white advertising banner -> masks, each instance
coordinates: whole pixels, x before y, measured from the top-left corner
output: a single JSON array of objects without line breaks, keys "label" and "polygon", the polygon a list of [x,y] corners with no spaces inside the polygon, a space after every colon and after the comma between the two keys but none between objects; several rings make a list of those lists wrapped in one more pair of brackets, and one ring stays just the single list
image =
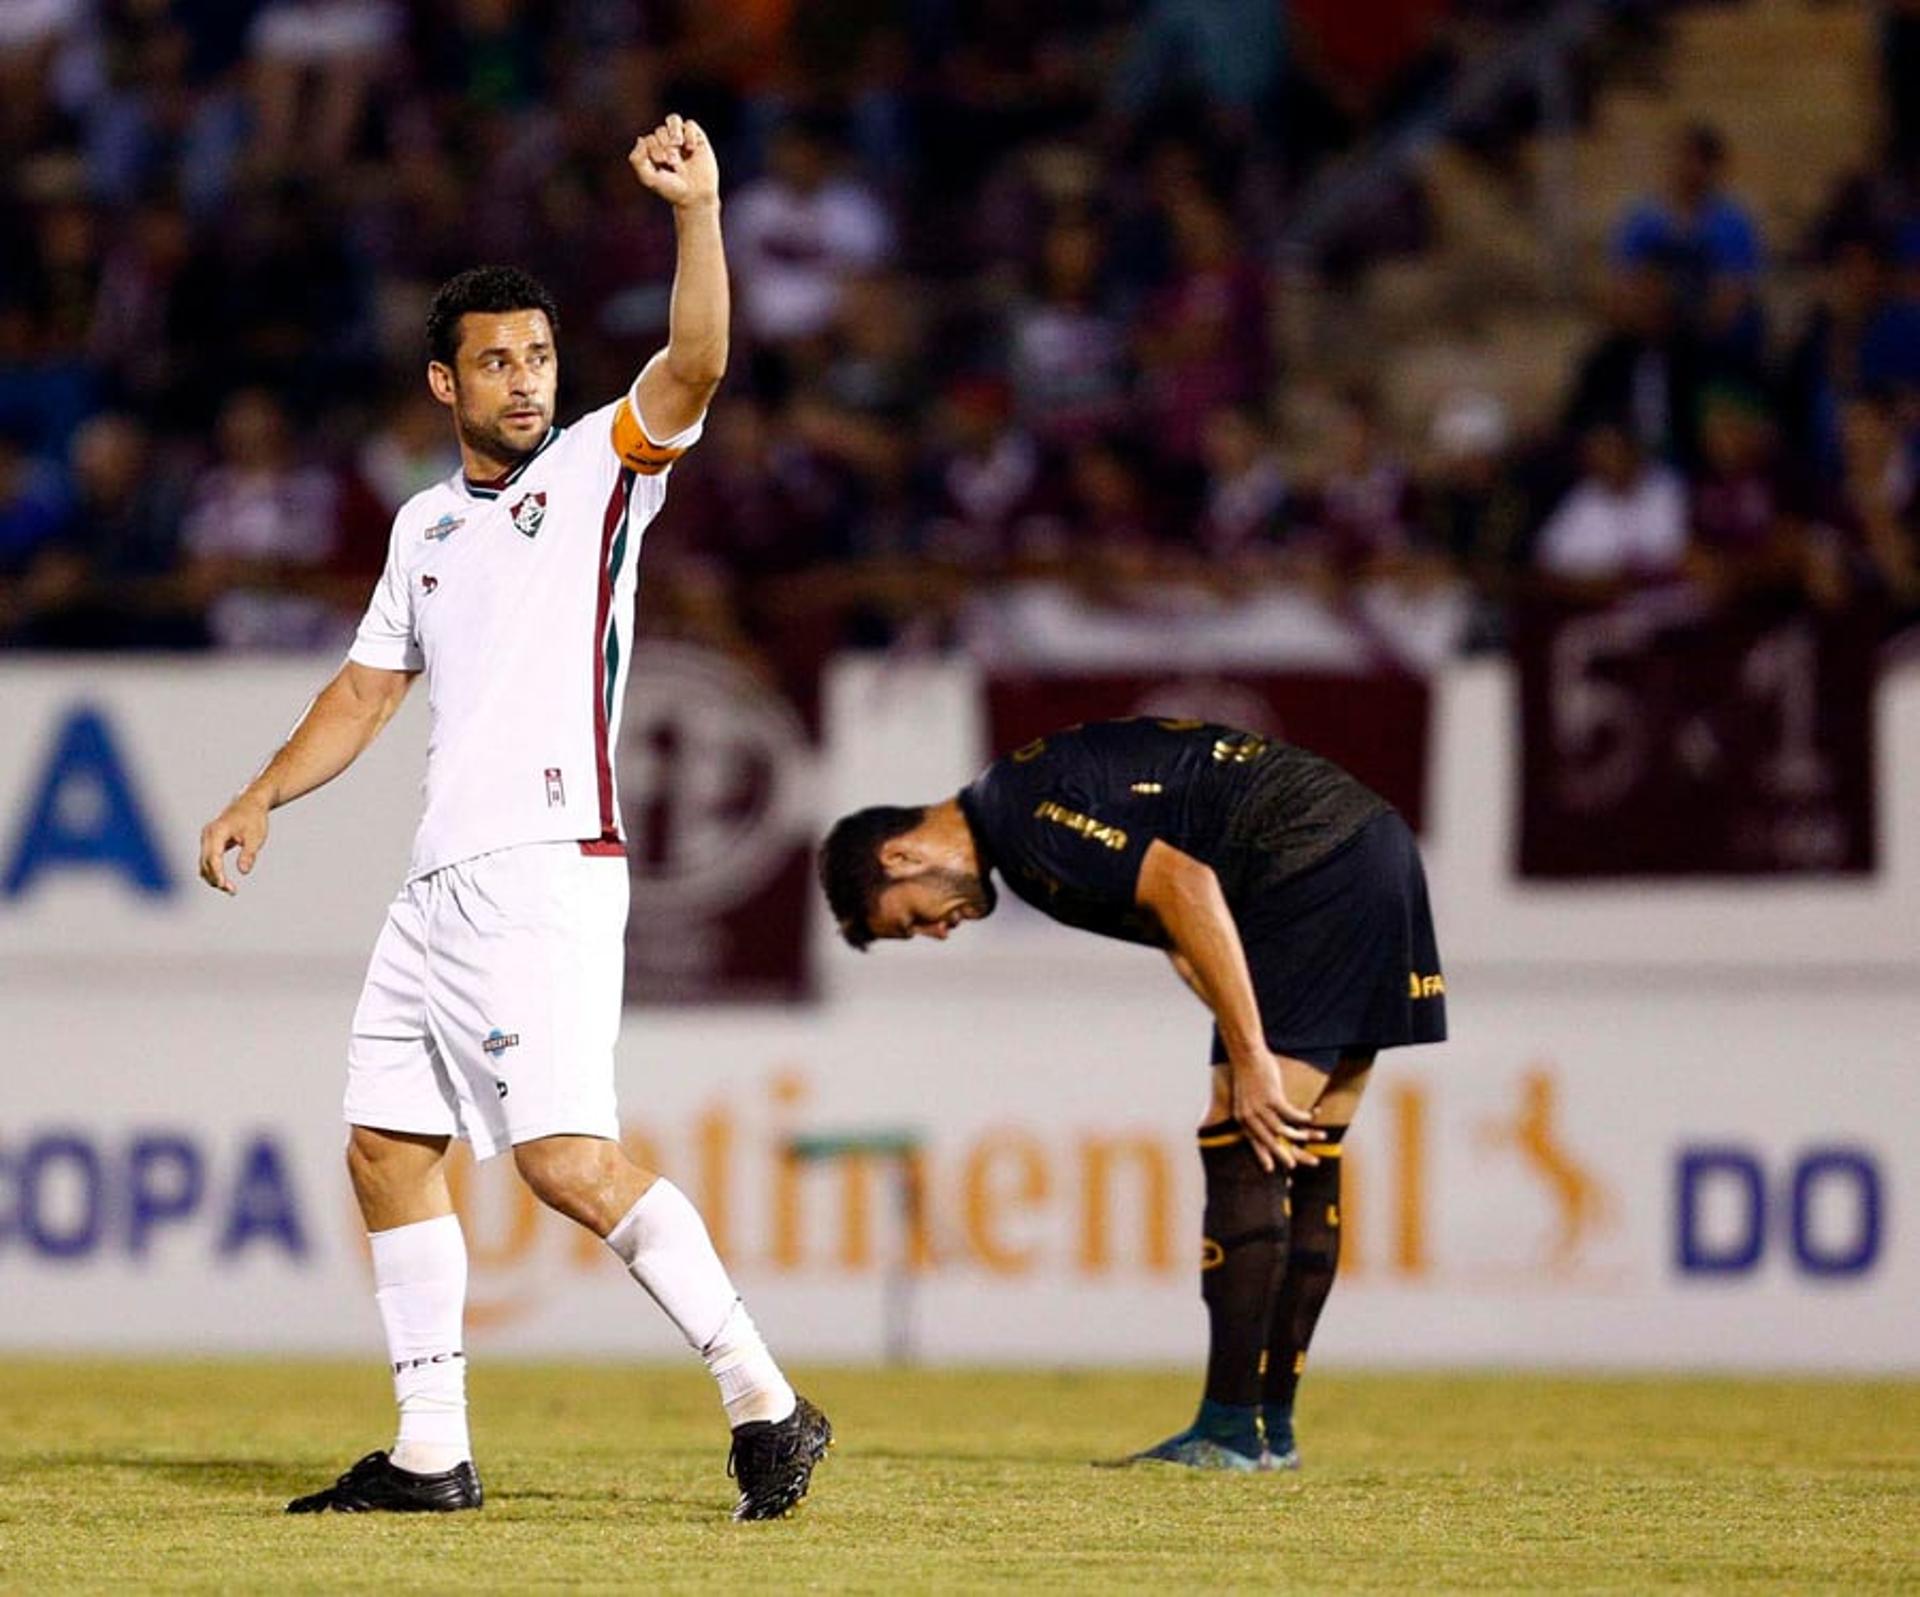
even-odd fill
[{"label": "white advertising banner", "polygon": [[[93,969],[118,982],[136,966],[198,980],[214,963],[276,975],[358,968],[404,866],[419,807],[426,715],[420,691],[349,774],[277,817],[255,892],[221,900],[193,881],[198,828],[279,742],[333,666],[329,660],[58,664],[0,659],[0,982],[23,971]],[[1428,828],[1421,840],[1450,971],[1480,964],[1538,972],[1772,969],[1873,970],[1892,983],[1920,982],[1920,670],[1893,673],[1879,689],[1880,868],[1872,878],[1755,883],[1520,883],[1515,874],[1516,721],[1511,676],[1501,665],[1478,661],[1436,677]],[[824,757],[818,796],[825,818],[864,804],[948,796],[990,757],[977,677],[964,663],[907,665],[860,657],[837,663],[824,680]],[[971,987],[978,977],[1029,974],[1043,961],[1065,980],[1100,958],[1097,940],[1040,931],[1035,917],[1010,914],[942,955],[934,980]],[[820,973],[823,991],[862,994],[891,986],[891,962],[830,959]]]},{"label": "white advertising banner", "polygon": [[[1476,665],[1437,683],[1433,825],[1424,842],[1447,969],[1454,1042],[1383,1062],[1347,1159],[1346,1263],[1320,1338],[1322,1356],[1340,1361],[1883,1369],[1920,1367],[1915,1191],[1920,1124],[1920,673],[1883,686],[1881,873],[1848,885],[1520,888],[1511,876],[1512,715],[1504,674]],[[9,1051],[0,1114],[0,1347],[375,1351],[379,1338],[340,1156],[343,1046],[359,978],[416,819],[424,716],[415,702],[349,776],[279,816],[260,867],[231,901],[193,881],[197,828],[282,735],[328,663],[57,664],[0,664],[0,1018]],[[1014,905],[945,946],[886,949],[862,960],[823,937],[820,1006],[633,1014],[621,1044],[622,1102],[635,1143],[700,1203],[768,1331],[795,1356],[864,1358],[901,1345],[928,1359],[1199,1360],[1204,1322],[1197,1291],[1199,1171],[1190,1133],[1203,1106],[1207,1020],[1153,955],[1059,930]],[[499,1161],[463,1183],[473,1261],[473,1343],[479,1352],[669,1354],[674,1334],[595,1244],[534,1208]],[[861,666],[828,680],[824,801],[830,809],[948,793],[985,757],[976,694],[964,669]]]},{"label": "white advertising banner", "polygon": [[[1386,1056],[1350,1146],[1344,1270],[1320,1338],[1324,1358],[1346,1362],[1889,1369],[1920,1366],[1912,1175],[1920,1165],[1920,996],[1874,992],[1481,989],[1464,980],[1454,987],[1457,1041]],[[1203,1101],[1206,1019],[1151,957],[1121,950],[1112,969],[1070,995],[858,1002],[829,1013],[732,1012],[636,1021],[623,1042],[622,1102],[635,1150],[678,1180],[701,1206],[763,1325],[792,1356],[865,1359],[902,1340],[925,1359],[1075,1363],[1199,1358],[1205,1332],[1197,1292],[1199,1177],[1191,1132]],[[320,998],[242,983],[227,991],[94,999],[76,991],[7,996],[10,1083],[0,1133],[0,1345],[22,1348],[368,1350],[378,1347],[360,1241],[340,1163],[339,1064],[351,990]],[[473,1347],[522,1354],[671,1352],[673,1333],[593,1240],[535,1208],[501,1160],[461,1183],[473,1255]],[[797,1138],[877,1149],[845,1157],[793,1158]]]},{"label": "white advertising banner", "polygon": [[338,663],[323,659],[230,662],[0,663],[0,968],[66,974],[89,968],[111,985],[137,967],[187,983],[215,980],[213,966],[226,962],[310,972],[315,958],[360,965],[403,871],[421,800],[426,718],[423,692],[417,692],[348,776],[275,817],[261,873],[269,890],[226,900],[196,881],[199,830],[275,749]]}]

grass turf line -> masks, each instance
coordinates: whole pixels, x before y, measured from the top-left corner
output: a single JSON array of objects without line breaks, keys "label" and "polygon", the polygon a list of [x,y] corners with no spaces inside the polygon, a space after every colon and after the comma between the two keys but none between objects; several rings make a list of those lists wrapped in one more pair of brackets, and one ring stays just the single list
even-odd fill
[{"label": "grass turf line", "polygon": [[1195,1391],[1193,1374],[820,1370],[799,1383],[829,1411],[841,1439],[798,1517],[768,1527],[730,1524],[724,1424],[708,1382],[696,1368],[482,1364],[471,1377],[476,1440],[490,1505],[478,1516],[286,1519],[279,1509],[390,1437],[388,1385],[377,1365],[248,1362],[160,1364],[0,1362],[0,1589],[220,1587],[243,1590],[506,1589],[541,1583],[664,1590],[801,1589],[878,1592],[928,1588],[1407,1590],[1916,1590],[1920,1581],[1920,1383],[1550,1379],[1516,1376],[1316,1376],[1302,1397],[1303,1476],[1219,1477],[1160,1468],[1097,1472],[1087,1466],[1155,1441],[1187,1419]]}]

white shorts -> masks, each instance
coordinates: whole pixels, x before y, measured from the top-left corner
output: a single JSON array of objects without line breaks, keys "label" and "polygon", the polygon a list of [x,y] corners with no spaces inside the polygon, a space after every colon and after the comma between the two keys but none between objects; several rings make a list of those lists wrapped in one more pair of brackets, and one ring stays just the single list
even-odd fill
[{"label": "white shorts", "polygon": [[584,854],[579,843],[542,843],[504,849],[443,868],[407,883],[389,909],[353,1020],[344,1116],[353,1125],[427,1135],[459,1135],[483,1160],[514,1144],[563,1133],[618,1138],[613,1058],[621,1007],[629,881],[625,860],[616,854]]}]

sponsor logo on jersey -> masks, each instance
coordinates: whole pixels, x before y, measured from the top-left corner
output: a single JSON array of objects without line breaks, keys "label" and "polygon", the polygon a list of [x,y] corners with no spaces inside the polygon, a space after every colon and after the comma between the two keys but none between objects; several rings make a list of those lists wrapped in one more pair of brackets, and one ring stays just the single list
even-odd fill
[{"label": "sponsor logo on jersey", "polygon": [[434,523],[425,529],[424,536],[428,541],[442,541],[463,525],[464,518],[447,513]]},{"label": "sponsor logo on jersey", "polygon": [[1269,740],[1256,734],[1235,732],[1219,738],[1213,745],[1212,758],[1216,763],[1229,764],[1246,764],[1257,760],[1269,747]]},{"label": "sponsor logo on jersey", "polygon": [[483,1051],[492,1056],[498,1056],[506,1050],[519,1044],[520,1039],[517,1033],[506,1033],[495,1027],[482,1042]]},{"label": "sponsor logo on jersey", "polygon": [[522,496],[510,509],[510,517],[515,528],[530,539],[536,536],[540,530],[544,520],[547,496],[543,491]]},{"label": "sponsor logo on jersey", "polygon": [[430,595],[436,591],[438,586],[438,578],[431,574],[422,573],[420,579],[423,592]]},{"label": "sponsor logo on jersey", "polygon": [[1125,850],[1128,843],[1128,835],[1125,830],[1095,820],[1051,801],[1043,801],[1034,811],[1035,818],[1050,821],[1115,851]]}]

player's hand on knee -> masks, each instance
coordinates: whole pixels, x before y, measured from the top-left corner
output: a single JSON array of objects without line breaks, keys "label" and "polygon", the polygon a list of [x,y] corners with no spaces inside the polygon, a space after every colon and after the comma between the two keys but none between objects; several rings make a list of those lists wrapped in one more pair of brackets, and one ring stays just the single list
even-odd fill
[{"label": "player's hand on knee", "polygon": [[203,829],[201,836],[200,877],[210,886],[231,895],[238,890],[226,873],[226,855],[229,849],[238,849],[237,868],[241,875],[249,874],[268,836],[268,812],[266,806],[256,801],[237,799]]},{"label": "player's hand on knee", "polygon": [[1322,1139],[1325,1133],[1311,1127],[1312,1111],[1295,1106],[1286,1094],[1279,1065],[1271,1053],[1263,1053],[1254,1059],[1234,1062],[1231,1068],[1233,1111],[1263,1168],[1271,1172],[1277,1166],[1288,1168],[1318,1163],[1308,1144]]}]

